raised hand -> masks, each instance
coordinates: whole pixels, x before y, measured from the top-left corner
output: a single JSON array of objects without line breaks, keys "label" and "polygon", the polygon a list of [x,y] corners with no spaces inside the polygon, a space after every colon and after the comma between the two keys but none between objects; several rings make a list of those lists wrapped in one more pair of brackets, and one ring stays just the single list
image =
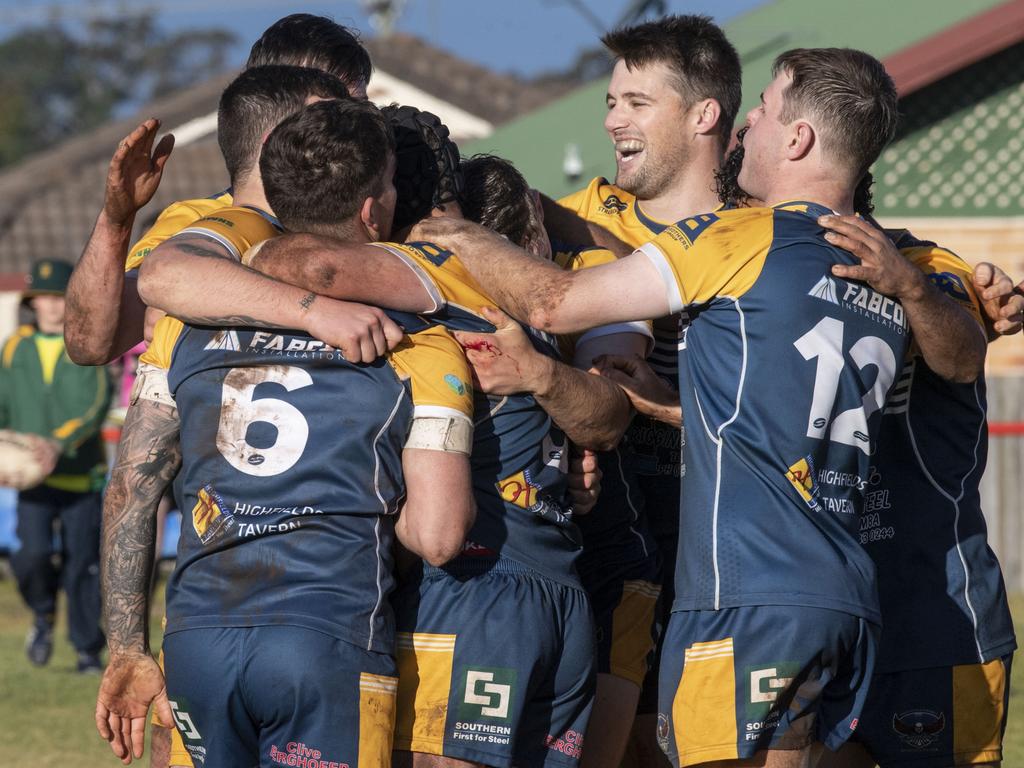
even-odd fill
[{"label": "raised hand", "polygon": [[140,125],[121,141],[111,160],[107,175],[104,205],[104,212],[111,222],[120,225],[130,224],[136,212],[148,203],[158,188],[163,171],[174,144],[174,134],[165,134],[154,149],[153,145],[161,122],[152,117]]}]

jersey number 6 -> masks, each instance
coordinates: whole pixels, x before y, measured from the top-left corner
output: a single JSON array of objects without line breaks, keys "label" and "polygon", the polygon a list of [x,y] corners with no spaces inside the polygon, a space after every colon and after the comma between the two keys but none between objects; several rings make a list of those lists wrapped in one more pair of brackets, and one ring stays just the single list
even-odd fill
[{"label": "jersey number 6", "polygon": [[[289,392],[314,384],[307,370],[291,366],[262,366],[249,368],[234,368],[226,375],[223,384],[219,426],[216,441],[217,449],[235,469],[252,476],[267,477],[280,474],[291,468],[301,457],[309,436],[308,422],[298,409],[283,400],[271,398],[252,399],[258,385],[267,382],[277,383]],[[256,448],[247,441],[249,426],[258,422],[268,422],[278,429],[276,438],[271,446]]]}]

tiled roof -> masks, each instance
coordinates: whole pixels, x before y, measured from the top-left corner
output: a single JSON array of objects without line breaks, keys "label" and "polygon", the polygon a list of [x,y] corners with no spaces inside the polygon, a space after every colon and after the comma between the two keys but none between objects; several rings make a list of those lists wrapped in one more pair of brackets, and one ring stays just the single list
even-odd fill
[{"label": "tiled roof", "polygon": [[[146,117],[159,116],[164,130],[172,130],[199,116],[214,112],[221,92],[234,75],[227,74],[175,95],[152,103],[134,117],[109,123],[46,152],[36,155],[0,174],[0,273],[24,272],[35,259],[56,258],[77,261],[103,203],[104,183],[109,159],[119,141]],[[143,223],[172,200],[206,195],[227,186],[227,177],[216,141],[211,137],[175,148],[166,169],[162,185],[150,205],[140,213],[139,223]]]},{"label": "tiled roof", "polygon": [[[769,80],[772,60],[780,53],[794,47],[844,46],[863,49],[883,60],[998,6],[1005,4],[1005,0],[973,0],[969,2],[936,2],[932,0],[867,0],[823,3],[819,0],[772,0],[722,25],[740,55],[743,67],[743,103],[736,122],[741,126],[747,110],[756,105],[760,91]],[[512,160],[534,186],[556,198],[571,193],[595,175],[614,175],[613,153],[603,126],[607,81],[604,77],[498,129],[490,136],[462,147],[467,152],[491,152]],[[562,169],[569,144],[576,145],[583,168],[579,179],[569,179]]]},{"label": "tiled roof", "polygon": [[[59,258],[76,261],[90,233],[103,201],[104,183],[108,161],[119,140],[148,116],[161,117],[163,130],[173,130],[215,112],[220,94],[236,73],[228,73],[151,104],[129,119],[114,121],[0,172],[0,274],[26,271],[34,259]],[[563,92],[557,84],[537,87],[511,76],[496,74],[437,49],[407,34],[386,38],[366,41],[377,71],[496,125],[530,110]],[[149,223],[164,206],[175,200],[207,196],[227,187],[228,181],[214,136],[210,135],[176,147],[167,166],[160,189],[136,222],[137,230]]]},{"label": "tiled roof", "polygon": [[521,116],[551,101],[567,92],[572,86],[555,83],[537,84],[528,82],[511,75],[499,74],[438,49],[418,38],[407,34],[396,33],[388,37],[370,39],[364,42],[377,70],[409,83],[493,124],[501,124]]}]

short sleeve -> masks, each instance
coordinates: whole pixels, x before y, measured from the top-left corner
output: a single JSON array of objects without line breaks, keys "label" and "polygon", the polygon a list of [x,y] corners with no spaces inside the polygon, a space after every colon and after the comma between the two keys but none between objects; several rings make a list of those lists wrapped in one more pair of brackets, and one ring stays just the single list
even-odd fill
[{"label": "short sleeve", "polygon": [[173,203],[162,211],[152,226],[129,250],[125,265],[126,272],[140,267],[146,256],[161,243],[185,229],[194,222],[215,211],[231,205],[231,196],[221,195],[213,198],[190,200]]},{"label": "short sleeve", "polygon": [[738,298],[748,291],[757,280],[772,244],[775,212],[769,208],[755,208],[708,213],[685,219],[668,228],[653,240],[637,248],[653,263],[664,283],[670,312],[674,314],[690,306],[705,303],[718,296]]},{"label": "short sleeve", "polygon": [[473,400],[472,377],[468,362],[461,347],[445,328],[438,326],[432,326],[426,330],[410,335],[397,347],[389,353],[389,360],[400,377],[410,382],[414,407],[414,417],[445,416],[457,416],[472,422],[473,416]]},{"label": "short sleeve", "polygon": [[453,252],[429,242],[410,242],[405,244],[385,243],[375,243],[403,261],[419,278],[435,303],[434,309],[424,314],[434,314],[449,306],[461,307],[477,315],[484,306],[495,306],[495,302],[481,289],[475,280]]},{"label": "short sleeve", "polygon": [[925,245],[902,250],[901,252],[925,273],[931,283],[971,314],[981,327],[985,327],[980,303],[973,286],[973,271],[967,263],[951,252],[933,245]]},{"label": "short sleeve", "polygon": [[194,222],[178,233],[178,235],[201,235],[212,239],[224,247],[236,261],[241,262],[242,256],[253,245],[280,234],[281,230],[270,219],[254,209],[242,207],[229,207],[206,216]]}]

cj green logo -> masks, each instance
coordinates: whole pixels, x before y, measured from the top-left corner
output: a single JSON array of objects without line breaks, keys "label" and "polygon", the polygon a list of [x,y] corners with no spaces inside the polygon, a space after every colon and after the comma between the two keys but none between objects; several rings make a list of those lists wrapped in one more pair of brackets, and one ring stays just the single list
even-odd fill
[{"label": "cj green logo", "polygon": [[513,690],[516,682],[516,670],[507,668],[466,669],[462,685],[462,692],[458,709],[460,720],[477,720],[482,717],[491,718],[508,719]]}]

